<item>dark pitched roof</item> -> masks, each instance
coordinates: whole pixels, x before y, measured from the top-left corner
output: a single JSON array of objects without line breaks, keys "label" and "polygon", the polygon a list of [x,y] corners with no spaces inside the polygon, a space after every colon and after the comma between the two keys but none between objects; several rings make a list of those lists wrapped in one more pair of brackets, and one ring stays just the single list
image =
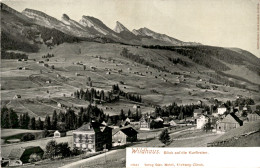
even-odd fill
[{"label": "dark pitched roof", "polygon": [[41,147],[37,146],[26,146],[28,147],[23,147],[12,149],[8,157],[10,159],[21,159],[21,158],[25,151],[28,151],[25,153],[35,153],[42,152],[43,154],[43,149],[42,151]]},{"label": "dark pitched roof", "polygon": [[130,127],[123,127],[122,129],[121,127],[121,131],[129,137],[131,137],[137,135],[138,133],[134,128]]},{"label": "dark pitched roof", "polygon": [[78,131],[91,132],[96,132],[98,130],[96,128],[96,131],[94,130],[93,126],[89,123],[87,124],[83,125],[79,128],[75,130]]},{"label": "dark pitched roof", "polygon": [[92,123],[88,123],[86,124],[81,126],[80,128],[76,129],[76,131],[91,132],[100,132],[100,131],[102,132],[106,129],[111,129],[113,128],[104,125],[98,122],[90,122]]},{"label": "dark pitched roof", "polygon": [[115,135],[119,130],[120,132],[120,128],[116,128],[112,130],[112,135]]},{"label": "dark pitched roof", "polygon": [[12,149],[8,157],[10,159],[20,159],[25,150],[24,148],[14,148],[16,149]]},{"label": "dark pitched roof", "polygon": [[112,135],[114,135],[118,132],[121,131],[126,135],[129,137],[131,137],[139,133],[135,130],[135,129],[130,126],[125,126],[125,127],[113,129],[113,131]]},{"label": "dark pitched roof", "polygon": [[242,121],[233,113],[231,113],[227,115],[221,122],[230,123],[234,123],[235,122],[239,123],[240,127],[241,126],[243,125],[243,121]]},{"label": "dark pitched roof", "polygon": [[194,113],[202,113],[203,111],[203,109],[199,108],[201,109],[194,109]]},{"label": "dark pitched roof", "polygon": [[256,114],[260,116],[260,111],[257,111],[253,112],[253,114]]},{"label": "dark pitched roof", "polygon": [[227,107],[223,104],[218,107],[220,108],[225,108]]}]

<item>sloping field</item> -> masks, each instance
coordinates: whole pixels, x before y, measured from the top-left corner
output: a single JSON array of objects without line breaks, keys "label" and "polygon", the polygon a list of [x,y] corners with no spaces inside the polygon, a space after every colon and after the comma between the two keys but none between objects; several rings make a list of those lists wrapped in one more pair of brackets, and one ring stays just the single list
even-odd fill
[{"label": "sloping field", "polygon": [[42,130],[34,130],[20,129],[1,129],[1,138],[2,138],[15,135],[17,134],[28,133],[33,133],[42,132]]}]

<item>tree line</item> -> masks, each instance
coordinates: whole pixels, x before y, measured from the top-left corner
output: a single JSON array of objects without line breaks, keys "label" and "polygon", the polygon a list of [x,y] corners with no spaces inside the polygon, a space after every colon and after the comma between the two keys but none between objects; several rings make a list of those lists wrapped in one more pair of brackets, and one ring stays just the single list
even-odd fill
[{"label": "tree line", "polygon": [[121,90],[120,89],[118,85],[119,84],[114,84],[116,85],[112,85],[112,92],[116,94],[118,94],[123,97],[124,97],[129,100],[137,102],[142,102],[142,98],[140,94],[132,93],[127,93]]},{"label": "tree line", "polygon": [[161,107],[156,107],[155,109],[154,116],[157,117],[169,117],[170,115],[175,116],[180,120],[184,119],[186,117],[192,117],[193,115],[194,109],[201,108],[202,108],[206,111],[209,111],[209,106],[204,105],[200,104],[200,105],[195,104],[187,105],[177,105],[177,103],[173,102],[172,104],[167,106]]},{"label": "tree line", "polygon": [[26,54],[21,53],[7,52],[3,50],[1,52],[1,58],[4,59],[28,59],[28,55]]},{"label": "tree line", "polygon": [[186,66],[188,65],[187,62],[182,60],[183,59],[177,58],[168,58],[168,60],[174,64],[180,64]]},{"label": "tree line", "polygon": [[81,87],[81,89],[74,92],[74,97],[78,99],[80,99],[91,102],[92,104],[95,100],[99,100],[97,101],[101,103],[103,102],[107,102],[110,103],[115,102],[119,100],[119,95],[115,96],[110,92],[105,93],[104,90],[102,90],[100,91],[93,88],[89,89],[91,90],[87,89],[85,92]]},{"label": "tree line", "polygon": [[54,57],[54,54],[51,54],[47,53],[47,55],[43,55],[42,58],[49,58]]}]

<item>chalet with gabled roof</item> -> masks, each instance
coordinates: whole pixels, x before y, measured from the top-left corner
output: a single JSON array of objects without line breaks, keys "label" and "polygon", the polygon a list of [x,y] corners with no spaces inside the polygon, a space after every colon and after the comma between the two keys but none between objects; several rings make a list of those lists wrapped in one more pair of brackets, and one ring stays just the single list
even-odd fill
[{"label": "chalet with gabled roof", "polygon": [[118,128],[113,130],[112,133],[112,137],[113,135],[112,140],[113,146],[117,146],[124,145],[130,142],[135,142],[137,139],[137,135],[138,133],[133,127],[129,126],[125,126],[127,127]]},{"label": "chalet with gabled roof", "polygon": [[227,108],[223,105],[219,106],[217,109],[217,113],[221,115],[225,113],[227,110]]},{"label": "chalet with gabled roof", "polygon": [[233,113],[228,114],[223,120],[222,120],[218,122],[217,127],[217,131],[224,132],[228,131],[232,129],[237,128],[243,125],[243,121],[242,121]]},{"label": "chalet with gabled roof", "polygon": [[29,147],[24,147],[16,148],[12,149],[8,157],[9,159],[9,166],[19,166],[25,163],[29,163],[30,155],[35,153],[41,157],[43,156],[44,152],[41,147],[37,146],[27,146]]}]

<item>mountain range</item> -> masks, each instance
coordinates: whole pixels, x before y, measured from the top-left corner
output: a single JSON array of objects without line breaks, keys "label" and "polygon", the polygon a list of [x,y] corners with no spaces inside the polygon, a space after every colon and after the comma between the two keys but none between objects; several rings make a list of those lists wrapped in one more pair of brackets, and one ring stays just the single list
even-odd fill
[{"label": "mountain range", "polygon": [[[3,3],[1,3],[1,46],[2,52],[10,50],[14,51],[33,52],[39,51],[41,47],[46,46],[50,48],[50,49],[63,43],[71,43],[83,41],[103,43],[116,43],[120,45],[140,46],[144,48],[148,48],[155,52],[154,49],[156,49],[157,57],[159,58],[165,50],[171,51],[177,56],[184,59],[188,58],[197,65],[201,65],[212,70],[217,71],[225,72],[257,83],[259,82],[260,68],[260,59],[249,52],[241,49],[217,47],[209,46],[194,42],[185,42],[167,35],[153,31],[146,27],[138,29],[130,30],[121,23],[118,20],[113,30],[107,26],[100,20],[92,16],[85,16],[84,14],[78,22],[70,18],[67,14],[63,14],[60,20],[48,15],[45,13],[32,9],[26,9],[21,12],[15,10]],[[149,60],[149,55],[145,58]]]},{"label": "mountain range", "polygon": [[[63,33],[67,35],[72,36],[79,38],[85,38],[94,39],[101,38],[116,42],[137,45],[175,45],[179,46],[188,45],[197,45],[200,43],[185,42],[163,34],[155,32],[145,27],[146,28],[135,29],[131,31],[118,21],[117,20],[116,25],[113,30],[106,26],[102,21],[97,18],[91,16],[87,16],[83,15],[79,22],[72,19],[66,14],[61,15],[61,21],[43,12],[32,9],[25,8],[21,13],[11,8],[3,3],[1,3],[1,12],[3,15],[3,23],[6,28],[2,30],[5,34],[7,30],[12,24],[15,27],[22,25],[32,30],[34,26],[38,26],[50,29],[54,29]],[[22,32],[11,28],[12,32],[13,33],[27,36]],[[7,22],[6,18],[12,19]],[[26,40],[32,40],[31,38]],[[12,21],[12,23],[9,22]]]}]

